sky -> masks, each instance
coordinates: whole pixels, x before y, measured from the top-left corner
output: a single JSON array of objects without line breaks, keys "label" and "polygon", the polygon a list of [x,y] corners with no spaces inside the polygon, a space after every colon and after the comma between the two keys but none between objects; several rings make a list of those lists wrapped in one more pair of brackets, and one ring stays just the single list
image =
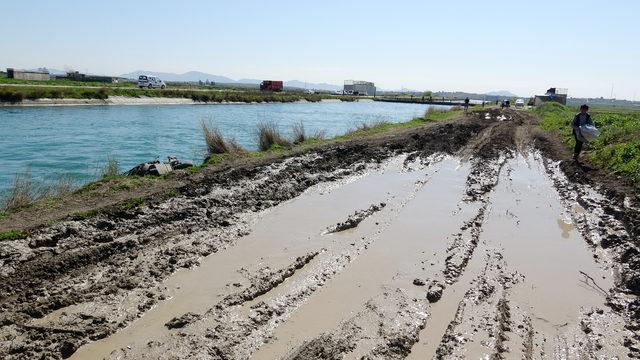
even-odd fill
[{"label": "sky", "polygon": [[78,1],[65,0],[49,1],[20,0],[4,2],[0,8],[0,34],[4,34],[0,51],[0,67],[71,69],[98,74],[118,75],[138,70],[180,73],[198,71],[235,78],[279,79],[342,84],[345,79],[372,80],[379,88],[481,92],[507,90],[523,96],[542,93],[551,86],[569,88],[569,97],[610,97],[612,93],[618,99],[640,100],[640,27],[637,23],[640,12],[640,1],[549,0],[527,1],[358,1],[289,1],[142,0]]}]

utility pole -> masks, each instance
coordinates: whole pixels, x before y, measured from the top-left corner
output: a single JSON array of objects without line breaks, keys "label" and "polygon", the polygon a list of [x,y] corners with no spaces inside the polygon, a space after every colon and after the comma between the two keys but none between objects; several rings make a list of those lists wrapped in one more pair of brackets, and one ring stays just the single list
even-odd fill
[{"label": "utility pole", "polygon": [[614,84],[612,84],[611,90],[611,94],[610,99],[613,99],[614,88]]}]

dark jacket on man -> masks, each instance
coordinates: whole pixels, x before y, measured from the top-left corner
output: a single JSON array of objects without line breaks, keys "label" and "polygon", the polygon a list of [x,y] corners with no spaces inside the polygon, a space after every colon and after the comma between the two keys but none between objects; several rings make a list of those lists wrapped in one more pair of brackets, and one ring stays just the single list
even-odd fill
[{"label": "dark jacket on man", "polygon": [[582,150],[583,144],[585,140],[581,134],[580,127],[586,125],[594,125],[590,114],[586,113],[579,113],[575,115],[575,116],[572,122],[573,133],[576,143],[574,149],[574,158],[578,157]]},{"label": "dark jacket on man", "polygon": [[589,125],[593,125],[593,122],[591,118],[591,115],[587,113],[579,113],[575,115],[575,116],[572,123],[574,130],[576,130],[581,126],[589,124]]}]

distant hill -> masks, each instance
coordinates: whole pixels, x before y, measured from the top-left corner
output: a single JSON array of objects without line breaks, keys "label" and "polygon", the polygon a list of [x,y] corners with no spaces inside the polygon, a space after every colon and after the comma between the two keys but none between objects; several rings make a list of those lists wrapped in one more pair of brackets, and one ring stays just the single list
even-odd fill
[{"label": "distant hill", "polygon": [[342,86],[332,84],[324,83],[307,83],[297,80],[290,80],[292,81],[287,81],[283,84],[287,87],[303,88],[315,90],[334,91],[342,90]]},{"label": "distant hill", "polygon": [[498,90],[500,91],[496,91],[486,92],[485,95],[496,96],[500,96],[512,98],[510,97],[518,97],[518,95],[506,90]]},{"label": "distant hill", "polygon": [[[233,83],[242,84],[246,84],[257,85],[261,83],[262,81],[263,80],[255,79],[241,79],[237,80],[233,80]],[[265,80],[267,80],[266,78]]]},{"label": "distant hill", "polygon": [[121,77],[133,79],[137,79],[139,75],[145,74],[146,75],[156,76],[165,81],[176,82],[196,82],[200,80],[204,81],[209,80],[218,83],[235,83],[236,81],[227,77],[200,72],[196,71],[192,71],[181,74],[157,72],[144,70],[139,70],[129,73],[120,75]]},{"label": "distant hill", "polygon": [[610,99],[601,97],[599,98],[575,98],[571,97],[567,99],[567,105],[572,106],[578,106],[583,104],[587,104],[591,106],[602,107],[613,107],[636,108],[640,108],[640,101],[632,101],[621,99]]},{"label": "distant hill", "polygon": [[[137,79],[139,75],[143,74],[156,76],[165,81],[176,82],[196,82],[201,80],[204,81],[208,80],[214,82],[222,84],[247,84],[254,85],[258,84],[263,80],[257,79],[242,79],[236,80],[223,76],[211,74],[196,71],[192,71],[182,74],[166,73],[144,70],[140,70],[129,73],[120,75],[121,77],[133,79]],[[304,88],[318,90],[334,91],[342,89],[342,86],[324,83],[307,83],[297,80],[284,81],[285,87]]]},{"label": "distant hill", "polygon": [[[507,91],[491,92],[482,94],[474,93],[470,93],[457,91],[455,92],[434,92],[432,96],[437,97],[443,96],[446,97],[452,97],[460,99],[464,99],[465,97],[469,97],[470,99],[483,100],[493,101],[498,100],[502,100],[508,98],[517,98],[518,96]],[[496,93],[501,93],[497,95]],[[508,93],[509,95],[504,95]]]}]

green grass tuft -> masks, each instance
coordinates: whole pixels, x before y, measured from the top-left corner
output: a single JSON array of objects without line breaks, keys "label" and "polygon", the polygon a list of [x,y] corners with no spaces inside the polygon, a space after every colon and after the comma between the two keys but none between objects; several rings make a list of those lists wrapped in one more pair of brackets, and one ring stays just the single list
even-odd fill
[{"label": "green grass tuft", "polygon": [[71,215],[72,220],[85,220],[97,217],[100,213],[100,211],[95,209],[91,209],[91,210],[77,212]]},{"label": "green grass tuft", "polygon": [[119,165],[118,161],[113,157],[109,156],[106,161],[106,162],[100,171],[99,178],[103,181],[107,181],[115,179],[120,176]]},{"label": "green grass tuft", "polygon": [[124,206],[124,209],[129,210],[135,209],[135,208],[139,207],[145,203],[145,198],[143,197],[138,197],[130,199]]},{"label": "green grass tuft", "polygon": [[178,190],[173,188],[165,191],[165,197],[167,198],[171,198],[179,196],[180,194]]},{"label": "green grass tuft", "polygon": [[292,144],[283,136],[275,123],[271,122],[262,122],[257,125],[257,130],[258,142],[260,151],[266,151],[285,148],[290,148]]},{"label": "green grass tuft", "polygon": [[74,179],[69,176],[61,176],[55,182],[47,183],[36,182],[33,178],[30,171],[28,171],[16,174],[11,187],[0,201],[0,209],[7,212],[14,211],[24,208],[36,205],[42,207],[50,207],[54,205],[65,195],[74,191],[76,184]]},{"label": "green grass tuft", "polygon": [[25,238],[28,236],[28,232],[14,230],[10,230],[8,231],[0,232],[0,241],[6,241],[17,240]]}]

